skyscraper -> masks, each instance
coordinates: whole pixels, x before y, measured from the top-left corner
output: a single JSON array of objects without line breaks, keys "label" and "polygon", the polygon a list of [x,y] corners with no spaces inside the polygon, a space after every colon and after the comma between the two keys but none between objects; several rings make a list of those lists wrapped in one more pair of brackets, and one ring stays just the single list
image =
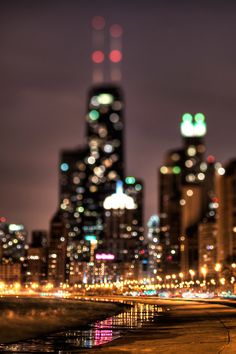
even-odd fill
[{"label": "skyscraper", "polygon": [[209,202],[208,183],[208,165],[211,161],[211,157],[205,162],[205,150],[204,137],[206,133],[206,126],[205,117],[201,112],[194,115],[185,113],[182,117],[180,128],[184,146],[180,149],[172,150],[168,153],[165,161],[165,165],[160,168],[160,201],[159,205],[160,211],[160,239],[163,246],[162,269],[163,273],[176,272],[180,271],[186,272],[191,268],[197,269],[198,265],[198,224],[206,214]]},{"label": "skyscraper", "polygon": [[[125,193],[132,196],[137,204],[134,217],[137,225],[133,225],[133,232],[137,232],[137,239],[142,243],[144,239],[142,225],[143,220],[142,205],[143,185],[133,177],[125,177],[124,148],[124,125],[123,112],[124,102],[122,93],[119,87],[112,85],[100,85],[89,90],[86,119],[86,146],[78,149],[62,151],[60,162],[60,186],[59,209],[55,218],[61,220],[61,230],[57,238],[57,242],[63,238],[66,244],[66,261],[65,278],[72,282],[82,282],[81,275],[86,282],[94,282],[95,253],[97,248],[102,249],[105,238],[105,221],[106,217],[103,205],[105,198],[115,192],[117,181],[124,181]],[[55,237],[51,236],[51,246],[55,252]],[[53,269],[56,263],[54,260]]]},{"label": "skyscraper", "polygon": [[236,160],[231,160],[219,171],[221,175],[219,181],[218,185],[219,189],[219,217],[218,223],[219,231],[219,242],[220,246],[218,254],[218,262],[222,263],[228,263],[236,262]]}]

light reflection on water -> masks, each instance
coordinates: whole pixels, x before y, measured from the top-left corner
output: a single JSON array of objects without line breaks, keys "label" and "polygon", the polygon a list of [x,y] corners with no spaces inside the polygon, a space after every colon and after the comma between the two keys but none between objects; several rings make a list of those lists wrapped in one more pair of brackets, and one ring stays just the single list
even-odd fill
[{"label": "light reflection on water", "polygon": [[132,307],[128,308],[123,312],[117,315],[113,316],[101,321],[98,321],[92,325],[84,329],[74,330],[68,330],[34,339],[22,341],[16,343],[5,345],[0,345],[0,353],[58,353],[62,354],[79,353],[83,352],[83,349],[88,349],[93,347],[102,345],[122,336],[127,330],[131,331],[140,328],[153,321],[155,316],[164,309],[156,305],[134,303]]}]

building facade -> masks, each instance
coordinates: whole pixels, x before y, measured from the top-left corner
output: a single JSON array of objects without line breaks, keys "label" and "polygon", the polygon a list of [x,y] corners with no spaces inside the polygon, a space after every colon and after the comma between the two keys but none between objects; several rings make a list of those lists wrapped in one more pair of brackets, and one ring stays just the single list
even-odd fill
[{"label": "building facade", "polygon": [[[100,274],[96,264],[96,254],[97,250],[104,248],[107,241],[108,218],[103,206],[104,200],[115,192],[117,181],[123,181],[126,195],[134,197],[137,207],[133,215],[134,223],[129,222],[132,232],[137,235],[139,242],[144,241],[143,228],[143,183],[132,177],[125,177],[124,138],[124,101],[121,89],[116,86],[102,85],[93,88],[89,91],[86,118],[86,145],[82,148],[62,151],[60,161],[60,173],[59,206],[55,217],[60,220],[61,230],[59,231],[57,223],[57,232],[61,236],[55,238],[52,226],[51,229],[49,258],[56,254],[55,249],[62,251],[61,238],[66,248],[65,259],[65,280],[70,283],[85,282],[94,283]],[[49,266],[49,275],[56,272],[59,265],[52,259]],[[61,268],[60,272],[64,272]]]}]

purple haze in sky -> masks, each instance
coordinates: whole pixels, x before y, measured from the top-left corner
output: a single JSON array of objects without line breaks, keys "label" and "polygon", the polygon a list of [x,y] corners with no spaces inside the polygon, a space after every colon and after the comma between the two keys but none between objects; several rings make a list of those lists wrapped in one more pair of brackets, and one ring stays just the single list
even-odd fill
[{"label": "purple haze in sky", "polygon": [[152,214],[157,212],[157,169],[162,163],[166,150],[180,146],[179,120],[183,112],[204,112],[208,122],[207,151],[223,163],[236,156],[235,134],[236,130],[236,8],[231,1],[222,1],[221,5],[214,1],[150,1],[11,1],[4,0],[0,6],[0,117],[1,121],[0,138],[0,216],[6,216],[10,222],[23,222],[29,230],[37,228],[48,228],[50,218],[56,210],[58,198],[58,173],[57,168],[60,148],[71,148],[84,144],[86,101],[86,95],[91,83],[91,20],[94,15],[105,16],[108,26],[117,22],[124,28],[122,82],[126,100],[126,150],[127,174],[143,178],[145,182],[145,210],[146,220]]}]

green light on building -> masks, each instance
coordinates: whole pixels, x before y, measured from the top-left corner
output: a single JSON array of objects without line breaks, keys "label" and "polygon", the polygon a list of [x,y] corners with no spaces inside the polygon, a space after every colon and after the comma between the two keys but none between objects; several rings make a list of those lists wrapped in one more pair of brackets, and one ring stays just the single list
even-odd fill
[{"label": "green light on building", "polygon": [[128,178],[127,176],[125,180],[126,184],[134,184],[136,181],[137,180],[133,177],[129,176]]},{"label": "green light on building", "polygon": [[207,127],[204,114],[202,113],[196,113],[194,116],[194,120],[193,117],[190,113],[186,113],[182,116],[182,120],[180,126],[181,134],[185,137],[200,137],[205,135],[207,130]]},{"label": "green light on building", "polygon": [[184,115],[183,113],[182,120],[184,122],[192,122],[193,118],[191,114],[189,113],[185,113]]},{"label": "green light on building", "polygon": [[100,114],[99,113],[97,110],[91,110],[89,113],[89,118],[93,121],[97,120],[98,119]]},{"label": "green light on building", "polygon": [[140,184],[136,184],[135,187],[136,192],[137,191],[141,191],[142,190],[142,186]]},{"label": "green light on building", "polygon": [[195,114],[194,119],[195,117],[195,121],[198,123],[201,123],[205,121],[205,117],[204,114],[200,113],[196,113],[198,114]]},{"label": "green light on building", "polygon": [[181,168],[178,166],[174,166],[172,170],[174,174],[180,174],[181,172]]}]

